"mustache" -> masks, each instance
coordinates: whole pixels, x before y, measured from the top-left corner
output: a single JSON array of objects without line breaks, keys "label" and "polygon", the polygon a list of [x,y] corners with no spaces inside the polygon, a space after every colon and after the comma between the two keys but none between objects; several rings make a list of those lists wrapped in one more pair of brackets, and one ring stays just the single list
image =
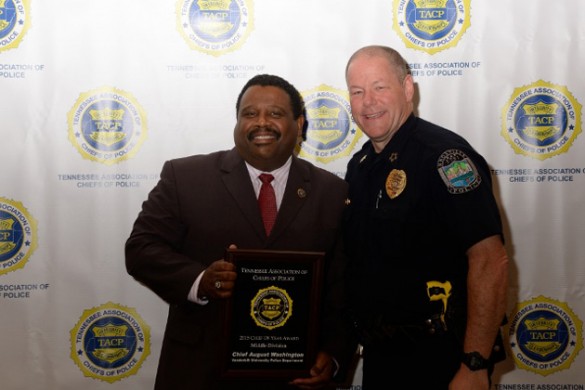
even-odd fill
[{"label": "mustache", "polygon": [[266,133],[272,133],[277,140],[281,137],[281,133],[275,128],[271,127],[260,126],[256,126],[248,133],[247,138],[248,140],[252,140],[259,132]]}]

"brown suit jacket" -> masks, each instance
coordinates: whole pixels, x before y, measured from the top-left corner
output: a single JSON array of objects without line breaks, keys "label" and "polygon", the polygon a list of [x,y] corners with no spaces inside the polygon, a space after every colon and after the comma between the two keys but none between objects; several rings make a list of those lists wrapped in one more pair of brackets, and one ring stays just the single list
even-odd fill
[{"label": "brown suit jacket", "polygon": [[[155,389],[194,389],[245,388],[240,384],[231,387],[216,379],[220,360],[219,347],[221,338],[220,303],[212,300],[206,305],[198,305],[188,301],[187,296],[196,278],[211,263],[224,257],[225,250],[231,243],[242,249],[263,249],[322,251],[327,253],[325,272],[323,330],[321,349],[328,351],[339,360],[343,368],[351,357],[353,345],[349,340],[347,324],[340,318],[344,299],[341,284],[345,263],[339,249],[339,230],[347,189],[346,183],[338,177],[303,160],[293,157],[286,189],[273,231],[269,238],[265,234],[255,194],[245,163],[236,149],[204,155],[192,156],[169,161],[164,164],[160,180],[144,203],[126,245],[126,264],[129,274],[152,290],[170,305],[156,381]],[[306,192],[304,197],[297,195],[300,188]]]}]

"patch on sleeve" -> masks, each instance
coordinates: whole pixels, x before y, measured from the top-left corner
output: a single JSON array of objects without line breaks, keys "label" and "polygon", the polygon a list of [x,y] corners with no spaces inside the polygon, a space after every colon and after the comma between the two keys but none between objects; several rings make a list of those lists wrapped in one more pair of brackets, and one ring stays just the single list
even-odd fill
[{"label": "patch on sleeve", "polygon": [[478,173],[477,169],[469,157],[463,151],[456,149],[450,149],[442,153],[438,159],[437,166],[439,173],[449,192],[453,194],[459,194],[468,192],[478,187],[481,182],[481,177]]}]

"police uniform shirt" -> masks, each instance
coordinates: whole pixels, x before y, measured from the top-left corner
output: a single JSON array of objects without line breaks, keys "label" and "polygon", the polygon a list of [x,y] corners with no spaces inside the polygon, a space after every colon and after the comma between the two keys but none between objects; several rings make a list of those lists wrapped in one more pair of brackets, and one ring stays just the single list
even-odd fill
[{"label": "police uniform shirt", "polygon": [[401,324],[422,322],[433,314],[456,310],[464,317],[466,301],[467,249],[484,238],[502,233],[499,211],[492,192],[491,179],[487,163],[464,139],[455,133],[418,118],[412,115],[395,134],[383,151],[377,155],[370,141],[349,161],[346,179],[350,185],[349,200],[345,221],[345,240],[351,261],[349,285],[354,302],[354,310],[360,315],[383,315],[385,321]]}]

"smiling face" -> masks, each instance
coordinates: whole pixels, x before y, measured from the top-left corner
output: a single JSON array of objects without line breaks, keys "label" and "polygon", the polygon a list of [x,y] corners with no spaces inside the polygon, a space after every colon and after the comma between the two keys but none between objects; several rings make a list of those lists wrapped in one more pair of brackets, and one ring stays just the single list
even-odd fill
[{"label": "smiling face", "polygon": [[237,115],[237,122],[234,129],[234,139],[236,147],[240,154],[249,164],[262,171],[269,172],[282,166],[292,154],[301,134],[304,121],[303,115],[295,119],[293,113],[290,99],[287,93],[279,87],[254,85],[248,88],[242,96]]},{"label": "smiling face", "polygon": [[407,119],[412,112],[412,102],[414,91],[412,76],[408,73],[402,81],[400,72],[396,65],[391,64],[387,57],[381,52],[367,51],[358,54],[351,59],[346,71],[346,79],[349,91],[352,114],[357,124],[371,140],[376,152],[382,151],[394,134]]}]

